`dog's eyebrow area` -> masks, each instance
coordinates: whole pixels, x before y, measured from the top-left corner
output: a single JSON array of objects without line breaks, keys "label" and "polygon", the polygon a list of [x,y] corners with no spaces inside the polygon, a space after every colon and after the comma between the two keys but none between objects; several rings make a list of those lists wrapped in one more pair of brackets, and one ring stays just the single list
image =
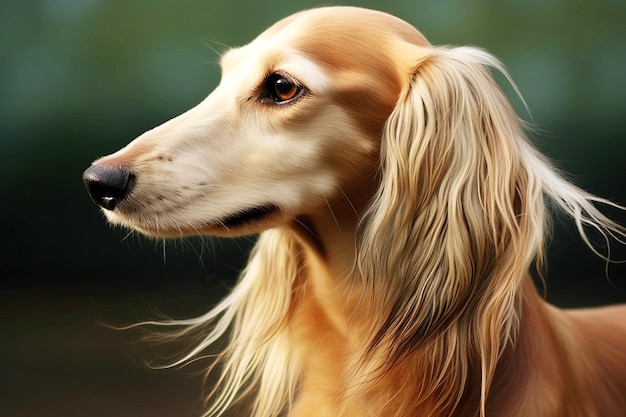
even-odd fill
[{"label": "dog's eyebrow area", "polygon": [[274,73],[287,73],[313,93],[325,91],[331,87],[330,78],[319,65],[299,51],[293,48],[281,48],[279,44],[271,48],[255,48],[253,43],[243,47],[230,49],[220,58],[220,64],[224,77],[233,72],[245,71],[249,73],[255,73],[258,77],[257,82]]}]

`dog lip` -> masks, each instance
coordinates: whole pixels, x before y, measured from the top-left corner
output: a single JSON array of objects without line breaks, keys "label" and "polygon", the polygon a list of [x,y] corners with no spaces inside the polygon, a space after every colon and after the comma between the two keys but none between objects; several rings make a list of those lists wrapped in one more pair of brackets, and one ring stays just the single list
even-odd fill
[{"label": "dog lip", "polygon": [[229,228],[240,226],[258,220],[279,210],[278,206],[274,204],[266,204],[264,205],[254,206],[237,212],[222,219],[219,223]]}]

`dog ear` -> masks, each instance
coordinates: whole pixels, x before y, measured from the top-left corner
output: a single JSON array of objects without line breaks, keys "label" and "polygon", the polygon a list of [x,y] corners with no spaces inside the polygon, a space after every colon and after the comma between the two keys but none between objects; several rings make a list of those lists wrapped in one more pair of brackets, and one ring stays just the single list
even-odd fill
[{"label": "dog ear", "polygon": [[539,156],[527,143],[519,120],[505,96],[491,76],[489,67],[503,70],[496,59],[479,49],[463,47],[424,50],[385,127],[381,144],[379,188],[365,215],[360,228],[357,270],[369,289],[380,313],[376,335],[371,346],[385,345],[398,361],[436,336],[453,328],[472,329],[475,339],[494,346],[477,348],[477,356],[498,355],[500,345],[515,324],[519,290],[531,262],[542,250],[545,222],[541,183],[533,180],[524,162],[525,157],[535,160]]}]

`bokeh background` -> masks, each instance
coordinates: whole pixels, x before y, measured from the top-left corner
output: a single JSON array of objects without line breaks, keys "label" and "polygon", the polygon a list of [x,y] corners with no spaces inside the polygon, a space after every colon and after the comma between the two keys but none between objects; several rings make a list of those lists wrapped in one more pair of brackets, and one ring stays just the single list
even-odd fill
[{"label": "bokeh background", "polygon": [[[200,414],[202,377],[193,369],[175,371],[148,371],[142,362],[164,354],[157,348],[139,343],[139,332],[111,330],[103,324],[122,325],[160,316],[187,317],[203,313],[225,293],[245,260],[254,238],[233,240],[193,239],[180,242],[151,240],[108,226],[83,189],[81,174],[94,158],[113,152],[144,131],[180,113],[202,100],[219,81],[218,54],[228,46],[245,44],[273,22],[297,10],[321,5],[319,1],[185,0],[0,0],[0,359],[0,415],[7,417],[42,416],[194,416]],[[537,133],[532,134],[537,145],[583,188],[626,204],[626,3],[622,0],[374,0],[341,2],[389,11],[419,27],[433,43],[481,45],[501,58],[509,68],[531,110]],[[570,221],[558,220],[550,249],[547,299],[561,306],[584,306],[626,301],[626,267],[618,265],[607,266],[581,244]],[[625,260],[626,253],[615,246],[613,255]],[[626,217],[613,209],[611,215],[626,223]]]}]

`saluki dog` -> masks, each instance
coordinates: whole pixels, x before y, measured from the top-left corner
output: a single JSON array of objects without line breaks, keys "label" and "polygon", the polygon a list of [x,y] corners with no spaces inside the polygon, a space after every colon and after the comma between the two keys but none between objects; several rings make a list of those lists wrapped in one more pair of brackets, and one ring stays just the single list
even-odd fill
[{"label": "saluki dog", "polygon": [[524,125],[491,75],[494,70],[509,77],[497,58],[476,47],[434,47],[412,25],[385,13],[350,7],[328,7],[301,12],[279,21],[246,46],[229,50],[221,57],[222,81],[198,106],[142,135],[117,152],[97,160],[82,174],[87,188],[110,222],[159,238],[199,235],[234,236],[260,234],[248,263],[232,293],[206,315],[195,319],[161,323],[180,326],[177,334],[202,334],[177,365],[203,355],[218,338],[229,337],[225,351],[218,358],[220,375],[206,415],[221,415],[245,394],[253,417],[414,417],[613,417],[626,415],[626,308],[618,306],[565,312],[546,303],[535,289],[530,273],[543,268],[550,213],[559,210],[573,219],[582,238],[593,250],[589,230],[620,242],[626,230],[597,210],[597,204],[619,206],[585,192],[565,180],[527,140]]}]

